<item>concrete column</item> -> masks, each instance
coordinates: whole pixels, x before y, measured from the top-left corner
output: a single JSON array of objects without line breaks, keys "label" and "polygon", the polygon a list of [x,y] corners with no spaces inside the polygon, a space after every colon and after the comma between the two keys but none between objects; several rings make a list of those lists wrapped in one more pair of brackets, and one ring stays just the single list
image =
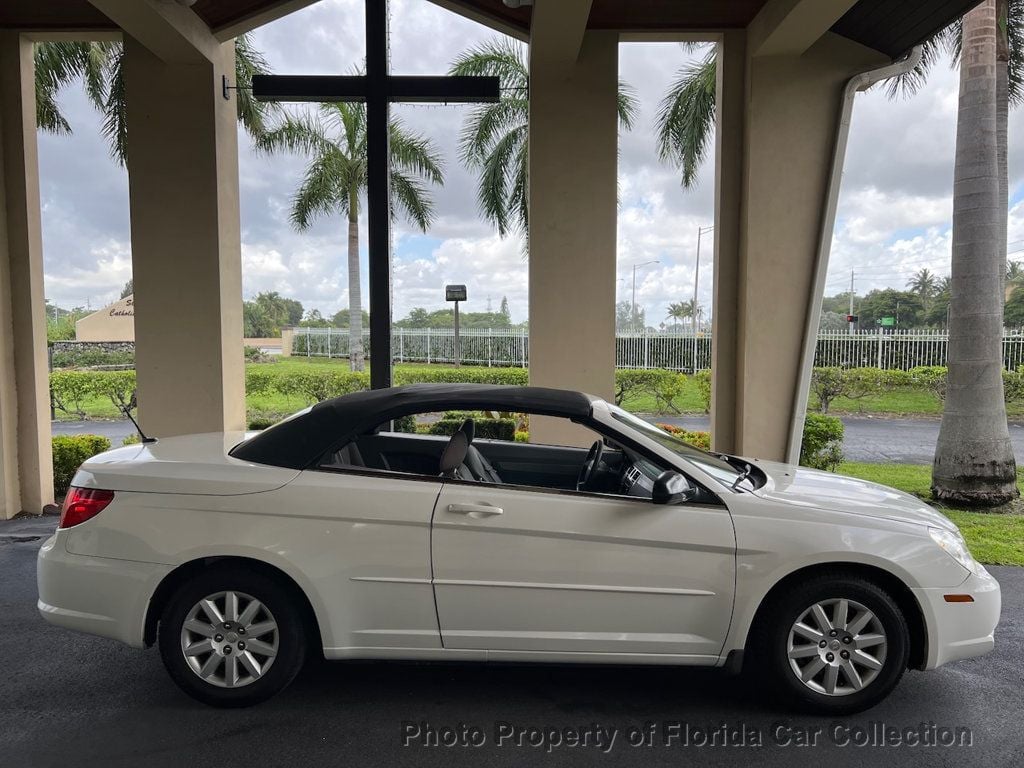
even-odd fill
[{"label": "concrete column", "polygon": [[216,44],[202,57],[163,60],[126,33],[125,42],[128,142],[139,420],[144,432],[158,437],[197,432],[244,428],[245,418],[236,108],[233,94],[229,100],[222,98],[222,74],[234,81],[234,43]]},{"label": "concrete column", "polygon": [[[618,35],[614,32],[590,31],[582,33],[577,55],[567,61],[542,50],[531,50],[530,119],[529,135],[530,381],[533,385],[577,389],[610,399],[614,393],[616,228]],[[531,420],[531,438],[534,442],[576,444],[588,439],[581,432],[552,419]],[[534,26],[546,23],[535,14],[556,11],[556,5],[548,3],[535,6]]]},{"label": "concrete column", "polygon": [[53,482],[51,454],[41,229],[32,42],[9,30],[0,30],[0,520],[24,511],[40,514],[44,505],[53,502]]},{"label": "concrete column", "polygon": [[[782,460],[786,455],[808,308],[813,305],[812,282],[832,156],[837,133],[843,89],[851,76],[882,64],[881,55],[828,32],[802,55],[754,56],[744,51],[743,33],[727,33],[720,53],[722,93],[717,158],[716,208],[719,219],[716,235],[715,373],[712,400],[715,447],[759,458]],[[736,95],[742,85],[743,103]],[[746,61],[741,75],[739,61]]]}]

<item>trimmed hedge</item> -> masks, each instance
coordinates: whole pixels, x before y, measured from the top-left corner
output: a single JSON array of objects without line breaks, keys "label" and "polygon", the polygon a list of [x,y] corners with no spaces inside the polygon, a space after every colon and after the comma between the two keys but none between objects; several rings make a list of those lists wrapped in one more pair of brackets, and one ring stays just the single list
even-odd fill
[{"label": "trimmed hedge", "polygon": [[672,411],[679,412],[674,403],[675,398],[682,394],[686,379],[685,375],[674,371],[666,370],[634,369],[618,369],[615,373],[615,404],[620,405],[628,398],[643,394],[652,395],[662,412]]},{"label": "trimmed hedge", "polygon": [[450,436],[462,425],[467,418],[473,418],[476,438],[510,441],[516,440],[516,420],[507,418],[497,418],[470,412],[447,412],[442,419],[426,426],[425,433],[433,435],[441,435]]},{"label": "trimmed hedge", "polygon": [[804,422],[803,435],[800,456],[800,465],[813,468],[833,471],[843,461],[842,444],[844,433],[844,425],[838,418],[816,413],[808,413]]},{"label": "trimmed hedge", "polygon": [[60,435],[52,437],[52,451],[55,499],[63,497],[67,492],[75,473],[84,461],[111,448],[111,441],[104,436],[85,434],[81,435]]},{"label": "trimmed hedge", "polygon": [[65,370],[50,373],[50,388],[55,408],[84,420],[87,416],[82,406],[84,401],[97,396],[106,397],[119,409],[126,407],[133,408],[135,404],[136,375],[134,370],[105,371]]}]

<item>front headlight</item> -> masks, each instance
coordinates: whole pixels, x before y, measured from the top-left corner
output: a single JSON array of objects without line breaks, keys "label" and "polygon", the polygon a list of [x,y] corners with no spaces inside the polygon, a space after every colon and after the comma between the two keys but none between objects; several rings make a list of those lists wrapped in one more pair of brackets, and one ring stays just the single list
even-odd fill
[{"label": "front headlight", "polygon": [[970,552],[960,532],[955,532],[944,529],[929,527],[928,531],[933,541],[962,566],[966,569],[973,572],[976,568],[977,564]]}]

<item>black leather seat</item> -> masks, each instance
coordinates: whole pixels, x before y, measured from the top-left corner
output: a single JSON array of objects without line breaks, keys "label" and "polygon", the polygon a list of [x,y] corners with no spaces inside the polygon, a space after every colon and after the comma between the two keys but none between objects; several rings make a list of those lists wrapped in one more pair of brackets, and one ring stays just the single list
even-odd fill
[{"label": "black leather seat", "polygon": [[501,478],[487,459],[472,444],[475,433],[475,422],[468,418],[452,436],[441,458],[441,474],[446,477],[489,483],[502,483]]}]

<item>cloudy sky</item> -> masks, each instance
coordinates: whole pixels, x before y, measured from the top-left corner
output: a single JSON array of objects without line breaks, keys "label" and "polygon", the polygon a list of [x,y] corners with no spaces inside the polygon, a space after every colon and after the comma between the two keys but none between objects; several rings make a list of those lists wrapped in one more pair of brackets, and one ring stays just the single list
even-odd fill
[{"label": "cloudy sky", "polygon": [[[957,74],[941,65],[921,92],[909,100],[891,101],[880,88],[857,97],[826,293],[847,289],[853,268],[858,294],[877,287],[900,286],[921,266],[948,275]],[[635,129],[620,138],[618,258],[619,300],[629,300],[632,264],[654,260],[660,263],[637,270],[637,301],[647,308],[648,324],[657,325],[665,318],[667,304],[693,295],[697,228],[713,224],[713,168],[706,167],[695,190],[682,191],[676,172],[656,160],[653,123],[657,104],[677,71],[692,57],[675,44],[621,44],[620,71],[639,96],[641,111]],[[110,158],[99,131],[100,121],[77,86],[62,92],[62,106],[74,130],[73,136],[39,136],[47,298],[63,306],[101,306],[116,298],[131,273],[127,176]],[[396,319],[415,307],[439,308],[445,282],[468,284],[468,311],[484,311],[489,296],[495,308],[506,295],[515,321],[527,319],[527,268],[517,238],[503,239],[478,215],[474,198],[475,180],[457,161],[456,140],[469,106],[399,106],[394,110],[409,127],[433,139],[446,161],[446,184],[434,192],[438,219],[425,235],[399,222],[394,237]],[[295,233],[288,223],[289,199],[305,168],[303,157],[287,155],[268,157],[253,153],[247,136],[240,134],[241,216],[244,296],[274,289],[328,315],[346,306],[345,223],[339,216],[323,219],[307,232]],[[278,73],[347,73],[364,58],[362,0],[325,0],[256,31],[254,41]],[[456,53],[498,34],[423,0],[392,0],[391,57],[394,73],[443,74]],[[1009,235],[1011,258],[1024,259],[1024,110],[1012,115],[1009,134],[1011,206]],[[704,237],[699,291],[704,306],[711,303],[710,239]],[[366,302],[365,251],[362,283]]]}]

